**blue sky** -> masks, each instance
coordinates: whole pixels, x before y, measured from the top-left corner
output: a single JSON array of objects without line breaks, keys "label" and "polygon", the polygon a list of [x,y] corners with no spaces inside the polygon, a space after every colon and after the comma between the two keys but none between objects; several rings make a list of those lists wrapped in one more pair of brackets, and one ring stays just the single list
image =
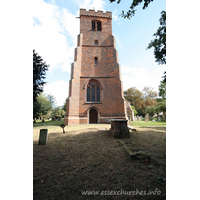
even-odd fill
[{"label": "blue sky", "polygon": [[45,94],[53,94],[56,98],[57,106],[63,105],[65,100],[68,96],[68,85],[70,77],[70,71],[77,42],[77,36],[79,33],[79,19],[75,18],[79,16],[79,8],[91,9],[107,11],[111,11],[113,15],[112,22],[112,30],[116,40],[116,48],[118,52],[123,84],[123,89],[125,90],[131,87],[135,87],[140,90],[141,90],[146,86],[154,88],[155,91],[158,91],[158,87],[164,72],[166,69],[166,65],[159,65],[155,62],[153,50],[145,50],[149,42],[153,39],[153,35],[156,31],[159,25],[160,12],[166,9],[166,0],[155,0],[149,4],[148,8],[144,10],[142,9],[142,5],[138,6],[135,16],[130,20],[119,17],[122,10],[128,10],[132,1],[131,0],[121,1],[120,5],[115,2],[110,4],[108,0],[71,0],[67,1],[61,0],[33,0],[33,48],[50,66],[49,70],[46,75],[47,84],[44,88]]}]

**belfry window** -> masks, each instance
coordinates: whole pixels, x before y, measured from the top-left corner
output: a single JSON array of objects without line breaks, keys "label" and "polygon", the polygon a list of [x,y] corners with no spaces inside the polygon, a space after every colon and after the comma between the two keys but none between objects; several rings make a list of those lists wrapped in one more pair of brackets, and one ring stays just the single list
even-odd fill
[{"label": "belfry window", "polygon": [[101,22],[99,21],[94,20],[93,22],[92,20],[92,30],[94,31],[98,30],[96,31],[101,31],[102,29]]},{"label": "belfry window", "polygon": [[92,80],[88,83],[87,88],[87,102],[100,102],[100,86],[99,82],[95,80]]},{"label": "belfry window", "polygon": [[95,22],[92,22],[92,30],[95,30]]},{"label": "belfry window", "polygon": [[101,23],[99,22],[97,22],[97,30],[100,31],[101,31]]}]

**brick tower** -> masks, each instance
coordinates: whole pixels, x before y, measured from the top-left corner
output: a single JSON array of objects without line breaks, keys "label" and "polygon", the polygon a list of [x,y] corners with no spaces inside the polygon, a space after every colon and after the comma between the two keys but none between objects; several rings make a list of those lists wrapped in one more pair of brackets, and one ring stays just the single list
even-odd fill
[{"label": "brick tower", "polygon": [[111,119],[127,119],[126,114],[126,103],[123,94],[123,88],[121,79],[120,68],[118,61],[118,55],[116,50],[115,39],[112,35],[112,13],[110,12],[103,13],[103,11],[96,12],[93,10],[86,11],[86,9],[80,9],[80,33],[78,36],[77,47],[74,54],[74,61],[71,66],[71,78],[69,82],[69,96],[67,102],[67,108],[64,122],[66,125],[77,124],[100,123],[110,123]]}]

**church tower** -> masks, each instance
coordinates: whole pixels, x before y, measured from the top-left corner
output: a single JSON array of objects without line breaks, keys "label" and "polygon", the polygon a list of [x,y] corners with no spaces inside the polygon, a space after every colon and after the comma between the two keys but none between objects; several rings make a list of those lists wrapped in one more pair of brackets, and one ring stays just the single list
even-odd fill
[{"label": "church tower", "polygon": [[69,94],[66,109],[66,114],[64,122],[67,125],[78,124],[101,123],[110,123],[111,119],[127,119],[126,110],[126,102],[123,93],[123,87],[121,79],[120,68],[118,61],[118,54],[116,48],[115,39],[112,33],[112,13],[110,12],[103,13],[103,11],[96,12],[93,10],[86,11],[86,9],[80,9],[80,34],[78,35],[77,46],[74,53],[74,61],[71,66],[71,78],[69,82]]}]

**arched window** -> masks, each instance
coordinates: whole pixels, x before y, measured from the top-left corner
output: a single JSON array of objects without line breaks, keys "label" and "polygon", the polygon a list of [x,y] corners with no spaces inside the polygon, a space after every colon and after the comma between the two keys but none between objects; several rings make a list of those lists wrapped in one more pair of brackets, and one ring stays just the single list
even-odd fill
[{"label": "arched window", "polygon": [[87,86],[87,102],[100,102],[100,83],[97,81],[92,79],[92,81],[91,79]]}]

